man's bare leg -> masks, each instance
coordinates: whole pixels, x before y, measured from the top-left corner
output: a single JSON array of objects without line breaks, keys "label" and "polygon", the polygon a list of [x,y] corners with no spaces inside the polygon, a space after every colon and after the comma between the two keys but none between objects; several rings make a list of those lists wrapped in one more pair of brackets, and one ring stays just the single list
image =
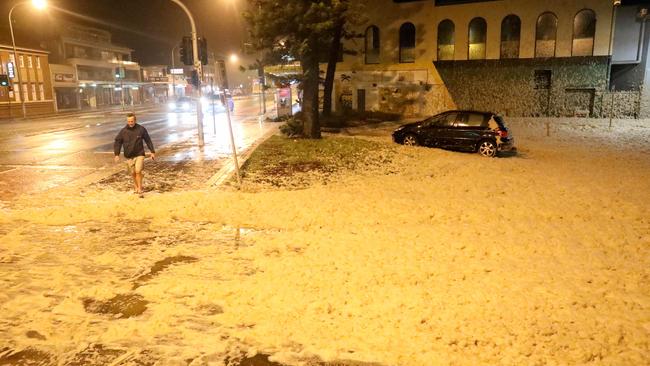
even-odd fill
[{"label": "man's bare leg", "polygon": [[136,191],[139,193],[142,193],[142,173],[135,173],[134,176],[135,183],[136,187]]},{"label": "man's bare leg", "polygon": [[136,193],[139,191],[137,178],[137,174],[135,172],[131,174],[133,175],[132,176],[134,185],[134,189]]}]

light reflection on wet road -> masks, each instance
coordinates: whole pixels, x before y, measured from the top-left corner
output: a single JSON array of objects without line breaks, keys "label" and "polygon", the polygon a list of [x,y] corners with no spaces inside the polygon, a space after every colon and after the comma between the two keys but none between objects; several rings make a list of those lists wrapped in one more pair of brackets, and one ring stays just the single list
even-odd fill
[{"label": "light reflection on wet road", "polygon": [[[113,138],[125,124],[125,111],[99,113],[95,112],[67,117],[54,117],[50,119],[26,120],[0,124],[0,201],[10,201],[21,195],[42,191],[78,180],[83,177],[103,171],[109,173],[115,169],[113,158]],[[156,148],[159,160],[172,164],[188,161],[214,161],[230,157],[231,152],[226,113],[205,114],[203,120],[205,147],[198,149],[197,119],[195,113],[170,113],[165,106],[148,110],[137,112],[138,122],[147,128]],[[268,123],[258,123],[259,102],[255,96],[236,100],[235,111],[232,116],[235,141],[239,154],[248,147],[271,127]]]}]

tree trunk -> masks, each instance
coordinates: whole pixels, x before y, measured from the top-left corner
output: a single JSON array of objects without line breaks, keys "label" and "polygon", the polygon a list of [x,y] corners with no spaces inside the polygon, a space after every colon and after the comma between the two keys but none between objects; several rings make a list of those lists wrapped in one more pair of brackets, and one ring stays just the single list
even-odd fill
[{"label": "tree trunk", "polygon": [[318,109],[319,105],[318,93],[319,87],[319,68],[316,37],[312,36],[309,40],[309,51],[302,58],[301,64],[303,71],[303,113],[305,121],[304,128],[304,133],[306,137],[316,139],[321,139]]},{"label": "tree trunk", "polygon": [[332,95],[335,73],[337,64],[341,50],[341,40],[343,31],[344,21],[342,18],[337,20],[334,31],[331,45],[329,51],[329,55],[326,76],[324,86],[323,113],[324,116],[330,116],[332,112]]}]

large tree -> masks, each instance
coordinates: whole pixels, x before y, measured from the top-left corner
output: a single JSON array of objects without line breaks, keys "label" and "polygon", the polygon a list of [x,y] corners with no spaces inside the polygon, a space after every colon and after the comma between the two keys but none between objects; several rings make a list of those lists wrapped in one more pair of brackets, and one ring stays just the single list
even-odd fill
[{"label": "large tree", "polygon": [[343,40],[364,37],[352,29],[368,21],[365,15],[365,1],[335,0],[331,0],[332,29],[330,31],[330,45],[328,50],[326,74],[324,84],[323,111],[323,115],[328,116],[332,113],[332,93],[337,63],[343,54],[357,54],[356,50],[343,48]]},{"label": "large tree", "polygon": [[335,13],[338,9],[339,0],[254,0],[250,2],[251,8],[246,15],[252,44],[255,49],[263,53],[263,64],[275,64],[299,61],[302,68],[302,76],[304,128],[305,136],[312,138],[320,138],[319,107],[318,93],[319,87],[319,57],[321,50],[330,48],[332,41],[332,32],[335,28]]}]

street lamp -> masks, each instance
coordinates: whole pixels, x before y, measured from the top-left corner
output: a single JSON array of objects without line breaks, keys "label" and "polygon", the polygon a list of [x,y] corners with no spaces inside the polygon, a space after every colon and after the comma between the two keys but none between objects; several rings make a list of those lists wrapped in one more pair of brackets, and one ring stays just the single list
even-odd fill
[{"label": "street lamp", "polygon": [[198,75],[198,86],[197,86],[199,97],[196,102],[197,110],[197,127],[198,131],[199,147],[203,147],[204,145],[203,123],[202,118],[202,111],[200,99],[201,93],[202,64],[198,52],[198,40],[195,22],[191,13],[187,7],[179,0],[170,0],[180,6],[189,18],[192,31],[191,32],[194,66]]},{"label": "street lamp", "polygon": [[[26,115],[25,98],[23,94],[22,83],[20,72],[20,64],[16,65],[18,63],[18,59],[13,29],[12,20],[12,15],[13,11],[17,6],[26,4],[29,1],[24,1],[16,4],[10,9],[8,17],[12,42],[14,59],[14,65],[18,82],[18,90],[21,101],[22,109],[22,113],[23,119]],[[47,5],[46,0],[31,0],[32,4],[36,9],[41,10],[45,9]]]}]

